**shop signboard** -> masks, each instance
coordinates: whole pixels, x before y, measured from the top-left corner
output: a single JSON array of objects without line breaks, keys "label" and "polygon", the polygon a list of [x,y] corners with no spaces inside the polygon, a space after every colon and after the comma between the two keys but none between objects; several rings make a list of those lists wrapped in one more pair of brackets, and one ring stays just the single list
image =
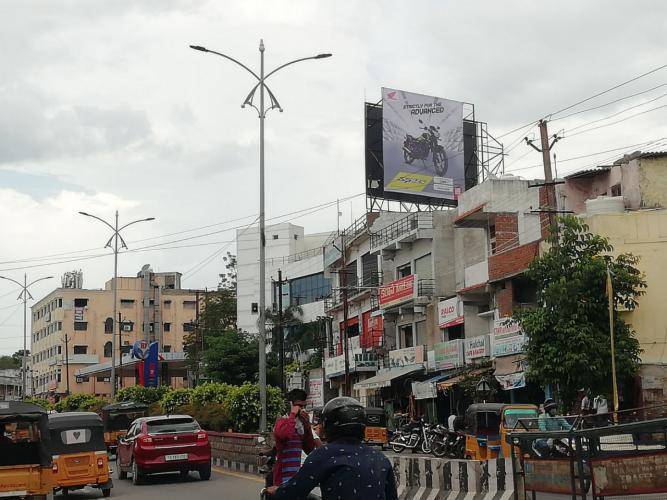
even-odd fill
[{"label": "shop signboard", "polygon": [[306,400],[306,405],[307,409],[311,409],[315,407],[319,407],[324,405],[323,390],[323,381],[321,377],[313,377],[308,379],[308,396]]},{"label": "shop signboard", "polygon": [[424,399],[433,399],[437,397],[437,391],[435,382],[412,382],[412,393],[417,400]]},{"label": "shop signboard", "polygon": [[521,371],[519,372],[501,375],[496,375],[495,378],[499,383],[502,390],[510,390],[524,388],[526,385],[525,371]]},{"label": "shop signboard", "polygon": [[462,303],[458,297],[455,297],[438,302],[438,324],[440,328],[446,328],[462,324],[464,323],[464,319]]},{"label": "shop signboard", "polygon": [[593,480],[593,493],[598,497],[608,497],[626,495],[644,495],[662,493],[667,493],[667,453],[661,452],[652,454],[643,454],[639,456],[622,456],[591,460],[591,465]]},{"label": "shop signboard", "polygon": [[411,300],[416,297],[417,289],[417,275],[413,274],[391,282],[379,288],[379,305],[381,309],[392,307]]},{"label": "shop signboard", "polygon": [[460,367],[464,364],[462,339],[457,339],[451,341],[438,343],[434,344],[435,360],[435,365],[437,370],[447,370]]},{"label": "shop signboard", "polygon": [[388,88],[382,88],[383,103],[382,118],[382,145],[384,180],[384,191],[438,199],[455,200],[465,187],[463,124],[463,103],[446,99]]},{"label": "shop signboard", "polygon": [[523,352],[523,347],[525,343],[526,339],[525,335],[519,324],[510,318],[499,318],[494,321],[492,339],[493,343],[492,356],[497,357],[505,356]]},{"label": "shop signboard", "polygon": [[464,350],[465,362],[469,363],[478,358],[489,356],[490,348],[490,335],[480,335],[478,336],[464,339]]},{"label": "shop signboard", "polygon": [[422,345],[411,347],[390,351],[389,355],[390,366],[393,368],[407,366],[424,363],[424,349]]},{"label": "shop signboard", "polygon": [[378,347],[382,346],[382,341],[384,332],[383,317],[382,315],[372,315],[372,311],[367,311],[362,314],[362,323],[361,346],[365,348]]}]

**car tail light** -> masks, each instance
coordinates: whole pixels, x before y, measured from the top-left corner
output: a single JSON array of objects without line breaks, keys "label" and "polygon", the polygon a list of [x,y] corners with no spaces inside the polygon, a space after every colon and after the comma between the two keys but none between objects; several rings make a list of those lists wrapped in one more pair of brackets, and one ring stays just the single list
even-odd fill
[{"label": "car tail light", "polygon": [[102,468],[104,466],[104,462],[102,458],[98,458],[97,463],[98,468]]},{"label": "car tail light", "polygon": [[58,465],[55,461],[52,465],[52,469],[53,473],[58,473]]},{"label": "car tail light", "polygon": [[197,434],[197,439],[200,440],[206,440],[208,437],[206,432],[201,432]]}]

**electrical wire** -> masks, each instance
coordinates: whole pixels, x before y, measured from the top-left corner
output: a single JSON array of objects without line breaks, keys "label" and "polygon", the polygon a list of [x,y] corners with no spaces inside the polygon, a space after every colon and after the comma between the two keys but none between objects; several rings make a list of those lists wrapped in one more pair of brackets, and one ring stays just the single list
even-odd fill
[{"label": "electrical wire", "polygon": [[587,129],[581,131],[574,134],[569,135],[566,137],[573,137],[589,132],[603,128],[621,123],[636,117],[642,115],[661,109],[667,107],[667,105],[663,105],[657,107],[646,110],[613,122],[606,124],[601,125]]}]

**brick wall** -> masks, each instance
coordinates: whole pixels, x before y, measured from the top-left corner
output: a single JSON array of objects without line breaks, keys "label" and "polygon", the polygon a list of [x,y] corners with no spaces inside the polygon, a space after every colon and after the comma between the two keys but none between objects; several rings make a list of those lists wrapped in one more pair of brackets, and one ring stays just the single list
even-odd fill
[{"label": "brick wall", "polygon": [[258,444],[258,434],[250,434],[207,431],[211,445],[212,458],[216,459],[232,461],[256,466],[259,465],[259,451],[267,446]]},{"label": "brick wall", "polygon": [[500,253],[506,251],[519,245],[518,230],[518,217],[516,213],[497,213],[495,217],[496,252]]},{"label": "brick wall", "polygon": [[525,270],[535,257],[539,256],[539,241],[535,241],[501,253],[489,256],[488,262],[489,270],[489,281],[498,281],[505,277],[510,277],[520,273]]},{"label": "brick wall", "polygon": [[495,294],[496,306],[498,310],[500,317],[510,316],[513,311],[513,284],[511,280],[504,281],[504,288],[500,289],[496,289]]}]

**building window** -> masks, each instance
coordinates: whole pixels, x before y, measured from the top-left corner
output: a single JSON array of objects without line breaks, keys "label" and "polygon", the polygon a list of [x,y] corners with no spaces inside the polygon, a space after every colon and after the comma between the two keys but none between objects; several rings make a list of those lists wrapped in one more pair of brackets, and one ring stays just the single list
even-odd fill
[{"label": "building window", "polygon": [[110,316],[105,320],[104,325],[104,330],[106,334],[110,334],[113,333],[113,320]]},{"label": "building window", "polygon": [[121,298],[120,303],[121,308],[127,309],[135,307],[134,306],[134,302],[136,302],[132,299],[122,299]]},{"label": "building window", "polygon": [[433,269],[431,255],[430,253],[415,260],[415,273],[419,279],[433,279]]},{"label": "building window", "polygon": [[195,324],[192,322],[188,322],[190,323],[183,323],[183,331],[186,332],[193,332],[195,329]]},{"label": "building window", "polygon": [[104,357],[108,358],[112,356],[112,343],[109,341],[104,344]]},{"label": "building window", "polygon": [[59,321],[57,323],[57,329],[58,331],[62,331],[62,323],[63,322]]},{"label": "building window", "polygon": [[172,301],[170,300],[165,300],[163,304],[163,307],[166,309],[170,309]]},{"label": "building window", "polygon": [[86,307],[88,303],[88,299],[84,298],[75,298],[74,301],[74,307]]},{"label": "building window", "polygon": [[123,332],[132,332],[133,330],[134,323],[130,321],[123,321],[121,325],[122,325],[121,328]]},{"label": "building window", "polygon": [[491,254],[495,254],[496,248],[496,230],[495,225],[490,225],[488,230],[489,236],[489,242],[491,253]]},{"label": "building window", "polygon": [[273,236],[273,240],[277,240],[279,239],[279,235],[275,234]]},{"label": "building window", "polygon": [[99,376],[97,377],[96,378],[97,382],[109,382],[110,380],[110,378],[109,377]]},{"label": "building window", "polygon": [[413,334],[413,330],[412,325],[405,325],[400,327],[399,328],[400,334],[401,348],[415,347],[415,344]]},{"label": "building window", "polygon": [[62,377],[60,369],[57,373],[57,382],[60,383],[62,381]]},{"label": "building window", "polygon": [[89,376],[77,376],[76,378],[76,382],[79,383],[89,382]]},{"label": "building window", "polygon": [[61,347],[63,346],[59,345],[57,347],[57,354],[60,355],[62,350]]},{"label": "building window", "polygon": [[411,264],[407,264],[396,268],[396,278],[399,279],[406,277],[412,274],[412,271]]},{"label": "building window", "polygon": [[73,348],[73,354],[79,354],[86,355],[87,353],[87,347],[89,346],[83,345],[75,345]]},{"label": "building window", "polygon": [[298,236],[296,233],[294,236],[294,240],[298,240]]},{"label": "building window", "polygon": [[168,353],[171,352],[171,346],[169,345],[163,345],[163,351],[164,353]]},{"label": "building window", "polygon": [[171,323],[164,323],[163,327],[163,331],[166,332],[170,332],[171,327]]},{"label": "building window", "polygon": [[189,300],[187,301],[183,301],[183,308],[186,309],[195,309],[196,307],[196,301],[193,301]]},{"label": "building window", "polygon": [[322,300],[330,295],[331,291],[331,285],[330,280],[325,278],[323,272],[294,279],[289,281],[289,300],[292,305],[299,305],[306,304]]},{"label": "building window", "polygon": [[615,197],[622,196],[622,193],[621,184],[617,184],[613,186],[612,185],[610,192],[611,196]]},{"label": "building window", "polygon": [[87,329],[87,322],[75,321],[74,324],[74,330],[77,331],[86,331]]},{"label": "building window", "polygon": [[64,299],[60,298],[56,300],[58,301],[58,307],[61,308],[62,308],[62,300]]}]

